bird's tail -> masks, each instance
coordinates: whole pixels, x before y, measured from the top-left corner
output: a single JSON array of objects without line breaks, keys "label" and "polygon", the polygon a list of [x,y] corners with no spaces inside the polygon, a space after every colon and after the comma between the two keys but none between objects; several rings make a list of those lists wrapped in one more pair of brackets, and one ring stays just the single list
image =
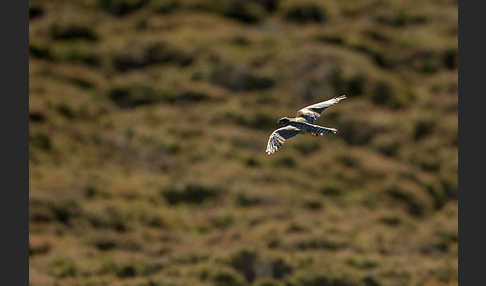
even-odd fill
[{"label": "bird's tail", "polygon": [[325,127],[317,125],[306,123],[304,123],[304,130],[311,132],[312,134],[321,135],[321,136],[325,134],[335,134],[337,133],[337,129],[328,127]]},{"label": "bird's tail", "polygon": [[346,95],[342,95],[335,98],[338,102],[339,101],[346,99],[348,97]]}]

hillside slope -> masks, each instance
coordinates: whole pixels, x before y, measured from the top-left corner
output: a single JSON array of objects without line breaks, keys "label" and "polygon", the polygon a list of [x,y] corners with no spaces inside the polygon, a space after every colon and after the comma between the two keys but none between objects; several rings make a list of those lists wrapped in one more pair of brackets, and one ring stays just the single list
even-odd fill
[{"label": "hillside slope", "polygon": [[[426,1],[332,0],[328,1],[228,0],[30,0],[30,285],[293,285],[375,286],[380,285],[457,285],[457,1],[442,0]],[[317,123],[340,130],[337,134],[322,137],[298,136],[287,142],[280,151],[269,157],[265,154],[266,143],[280,116],[292,116],[300,107],[346,93],[349,98],[327,110]]]}]

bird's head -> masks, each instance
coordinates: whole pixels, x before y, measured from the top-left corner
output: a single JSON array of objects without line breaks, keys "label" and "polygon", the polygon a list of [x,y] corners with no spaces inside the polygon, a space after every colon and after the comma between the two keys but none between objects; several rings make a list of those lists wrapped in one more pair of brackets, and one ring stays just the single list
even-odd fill
[{"label": "bird's head", "polygon": [[290,123],[290,119],[286,117],[282,117],[284,118],[279,119],[278,124],[277,122],[278,126],[284,127],[282,126],[286,126]]}]

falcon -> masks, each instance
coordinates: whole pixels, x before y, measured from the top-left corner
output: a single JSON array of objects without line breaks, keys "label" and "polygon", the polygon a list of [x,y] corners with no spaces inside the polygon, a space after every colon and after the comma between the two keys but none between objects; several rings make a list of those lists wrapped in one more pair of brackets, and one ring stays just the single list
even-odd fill
[{"label": "falcon", "polygon": [[346,95],[342,95],[328,100],[305,107],[297,111],[297,117],[293,118],[284,117],[278,120],[278,126],[282,126],[275,130],[270,136],[267,144],[266,153],[269,155],[273,154],[281,148],[286,140],[295,136],[300,133],[309,133],[314,136],[321,136],[325,134],[335,134],[338,129],[315,125],[314,123],[324,110],[346,98]]}]

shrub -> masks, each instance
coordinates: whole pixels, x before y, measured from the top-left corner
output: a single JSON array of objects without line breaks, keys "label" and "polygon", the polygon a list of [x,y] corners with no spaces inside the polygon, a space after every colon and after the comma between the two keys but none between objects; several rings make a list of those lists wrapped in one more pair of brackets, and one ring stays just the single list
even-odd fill
[{"label": "shrub", "polygon": [[402,11],[398,12],[400,13],[388,13],[379,15],[374,19],[379,23],[395,27],[403,27],[409,25],[420,24],[424,24],[427,20],[426,16],[420,15],[411,15],[406,13]]},{"label": "shrub", "polygon": [[280,0],[253,0],[254,2],[259,4],[260,5],[268,12],[273,12],[277,10],[279,6],[280,2]]},{"label": "shrub", "polygon": [[353,145],[365,145],[369,143],[373,139],[376,134],[382,130],[381,128],[372,125],[368,122],[356,119],[347,118],[340,121],[339,124],[339,132],[341,136],[348,144]]},{"label": "shrub", "polygon": [[250,207],[259,205],[263,203],[263,201],[261,198],[257,197],[252,197],[248,196],[243,193],[239,193],[236,199],[236,203],[238,206],[245,207]]},{"label": "shrub", "polygon": [[380,153],[386,156],[391,157],[395,156],[399,150],[400,146],[400,141],[393,138],[388,137],[384,137],[377,140],[377,148]]},{"label": "shrub", "polygon": [[404,203],[406,206],[410,214],[417,217],[421,217],[425,214],[426,208],[423,202],[412,193],[404,190],[396,185],[389,185],[385,187],[384,191],[387,195],[396,200]]},{"label": "shrub", "polygon": [[360,96],[364,94],[365,90],[366,81],[366,77],[362,74],[357,74],[350,78],[347,83],[349,92],[352,96]]},{"label": "shrub", "polygon": [[343,194],[343,186],[337,183],[329,183],[320,190],[320,193],[326,196],[331,196],[335,197],[340,196]]},{"label": "shrub", "polygon": [[161,14],[168,14],[181,7],[181,5],[180,0],[159,0],[157,1],[152,1],[154,9],[155,12]]},{"label": "shrub", "polygon": [[216,199],[220,195],[221,191],[216,188],[207,186],[192,184],[187,184],[183,189],[165,190],[162,191],[162,195],[167,201],[170,205],[175,205],[183,203],[190,204],[201,204],[208,200]]},{"label": "shrub", "polygon": [[32,122],[42,123],[46,121],[46,119],[45,115],[41,112],[29,112],[29,120]]},{"label": "shrub", "polygon": [[30,221],[38,223],[41,222],[47,222],[52,221],[54,220],[54,216],[48,202],[43,200],[34,199],[30,199],[29,202],[29,217]]},{"label": "shrub", "polygon": [[403,103],[399,100],[398,101],[398,96],[395,89],[392,85],[385,81],[378,81],[375,86],[372,95],[371,99],[374,104],[383,106],[387,106],[393,109],[397,109],[403,107]]},{"label": "shrub", "polygon": [[[256,253],[252,251],[245,250],[241,250],[231,256],[229,264],[237,271],[241,273],[246,279],[249,283],[253,283],[257,277],[271,277],[275,279],[281,279],[288,275],[292,273],[292,267],[288,264],[281,258],[269,259],[260,259]],[[270,270],[270,273],[257,273],[260,267],[266,268],[267,265]]]},{"label": "shrub", "polygon": [[322,208],[322,203],[319,201],[307,201],[304,203],[304,207],[310,210],[318,210]]},{"label": "shrub", "polygon": [[106,251],[111,250],[117,247],[117,244],[115,240],[108,238],[101,238],[97,240],[94,242],[96,248],[101,251]]},{"label": "shrub", "polygon": [[137,271],[134,265],[125,265],[121,267],[120,268],[116,273],[118,277],[123,278],[135,277],[137,275]]},{"label": "shrub", "polygon": [[234,224],[234,217],[231,215],[225,215],[223,216],[215,216],[210,219],[211,223],[215,228],[222,229],[226,229],[232,225]]},{"label": "shrub", "polygon": [[295,222],[292,222],[287,226],[286,231],[288,233],[293,233],[306,232],[310,230],[304,226],[301,225]]},{"label": "shrub", "polygon": [[193,60],[192,56],[184,51],[164,42],[153,43],[145,44],[144,47],[138,48],[134,50],[122,51],[115,54],[112,59],[112,62],[114,66],[118,71],[123,72],[146,67],[152,65],[173,63],[182,66],[186,66],[191,64]]},{"label": "shrub", "polygon": [[254,24],[260,22],[263,16],[262,8],[258,5],[249,1],[225,0],[223,5],[224,9],[223,14],[226,17],[245,23],[250,24]]},{"label": "shrub", "polygon": [[272,88],[275,84],[275,79],[268,76],[261,76],[251,71],[245,67],[236,67],[228,65],[223,64],[215,67],[212,71],[210,77],[211,82],[229,89],[233,91],[245,91],[264,90]]},{"label": "shrub", "polygon": [[259,167],[261,165],[259,161],[257,159],[253,157],[248,157],[250,158],[245,159],[245,165],[249,167]]},{"label": "shrub", "polygon": [[355,268],[365,270],[369,270],[377,267],[378,265],[379,264],[375,261],[374,260],[363,257],[354,257],[356,258],[351,258],[346,261],[347,263]]},{"label": "shrub", "polygon": [[128,230],[128,225],[129,221],[125,214],[122,213],[119,209],[112,206],[109,206],[104,209],[100,211],[98,211],[87,213],[87,217],[92,226],[96,228],[106,228],[115,230],[119,232],[124,232]]},{"label": "shrub", "polygon": [[292,273],[293,271],[292,267],[288,264],[281,258],[277,258],[277,259],[272,260],[271,264],[272,272],[272,277],[275,279],[282,279],[286,276]]},{"label": "shrub", "polygon": [[29,20],[33,20],[42,17],[44,14],[44,10],[41,6],[33,4],[29,8]]},{"label": "shrub", "polygon": [[46,254],[51,250],[52,246],[48,241],[40,241],[36,239],[31,236],[29,239],[29,256],[40,255]]},{"label": "shrub", "polygon": [[212,280],[213,281],[215,286],[242,286],[246,285],[242,278],[236,273],[235,273],[229,271],[222,270],[217,272],[217,273],[213,275]]},{"label": "shrub", "polygon": [[75,47],[74,48],[68,51],[63,57],[65,61],[84,64],[93,67],[97,67],[101,66],[102,62],[99,55],[88,49]]},{"label": "shrub", "polygon": [[386,217],[382,217],[378,219],[379,222],[384,224],[390,226],[394,227],[400,225],[401,223],[401,219],[398,217],[393,216],[390,216]]},{"label": "shrub", "polygon": [[210,98],[206,93],[199,91],[188,90],[183,92],[175,98],[174,97],[174,101],[176,101],[180,103],[188,102],[189,103],[195,103],[204,101],[210,99]]},{"label": "shrub", "polygon": [[234,122],[235,124],[254,129],[267,130],[275,126],[275,121],[273,117],[265,113],[261,112],[250,114],[245,114],[234,112],[227,112],[224,116],[224,120],[227,121]]},{"label": "shrub", "polygon": [[420,119],[415,122],[414,129],[414,139],[417,141],[427,136],[432,133],[435,127],[435,123],[433,120],[427,119]]},{"label": "shrub", "polygon": [[295,248],[296,248],[303,251],[310,250],[324,249],[331,250],[337,250],[342,248],[345,246],[344,243],[336,241],[324,239],[325,238],[315,238],[313,239],[307,239],[299,241],[295,244]]},{"label": "shrub", "polygon": [[293,157],[287,156],[283,156],[273,161],[273,166],[277,167],[292,168],[290,169],[295,168],[297,167],[297,163],[295,159]]},{"label": "shrub", "polygon": [[75,112],[72,110],[70,106],[64,103],[62,103],[58,105],[56,109],[57,109],[58,113],[62,115],[64,117],[71,120],[72,118],[73,120],[76,116]]},{"label": "shrub", "polygon": [[165,100],[165,101],[169,100],[170,96],[168,94],[155,90],[152,86],[142,83],[135,82],[135,83],[121,85],[113,88],[111,90],[109,93],[109,98],[117,105],[122,108],[131,108],[136,107],[142,105],[148,105],[157,103]]},{"label": "shrub", "polygon": [[318,141],[314,140],[312,141],[301,141],[297,142],[293,145],[295,149],[299,151],[300,153],[304,155],[308,155],[313,153],[321,149],[321,146]]},{"label": "shrub", "polygon": [[150,0],[98,0],[99,7],[106,11],[116,16],[123,16],[134,12],[145,6]]},{"label": "shrub", "polygon": [[347,277],[340,277],[328,276],[321,274],[316,275],[311,275],[301,276],[297,277],[292,285],[299,286],[358,286],[360,284]]},{"label": "shrub", "polygon": [[51,27],[50,32],[52,39],[57,40],[65,41],[78,40],[83,40],[93,42],[98,40],[99,38],[97,34],[93,29],[93,28],[76,24],[73,24],[68,26],[63,26],[55,25]]},{"label": "shrub", "polygon": [[72,277],[76,276],[77,272],[76,266],[74,261],[72,258],[68,257],[56,257],[49,263],[50,272],[52,275],[58,278]]},{"label": "shrub", "polygon": [[427,191],[432,198],[434,202],[434,207],[438,210],[442,208],[446,203],[453,200],[457,200],[457,184],[453,184],[445,179],[441,179],[431,184],[426,187]]},{"label": "shrub", "polygon": [[413,165],[417,166],[423,170],[423,171],[430,172],[438,172],[441,168],[441,158],[434,152],[428,151],[422,151],[422,153],[420,152],[415,152],[411,154],[410,161]]},{"label": "shrub", "polygon": [[270,279],[261,279],[263,280],[259,280],[256,282],[256,286],[278,286],[281,285],[277,283],[277,282]]},{"label": "shrub", "polygon": [[54,201],[50,206],[51,209],[53,213],[56,220],[61,222],[65,224],[70,224],[71,220],[81,215],[81,210],[79,205],[77,201],[69,199],[67,200]]},{"label": "shrub", "polygon": [[458,65],[458,53],[457,49],[447,49],[443,54],[443,63],[446,68],[452,70],[457,69]]},{"label": "shrub", "polygon": [[184,51],[173,46],[165,42],[158,42],[147,45],[145,49],[145,60],[147,65],[173,62],[178,64],[182,66],[186,66],[192,63],[193,57],[189,54]]},{"label": "shrub", "polygon": [[53,60],[54,57],[53,56],[48,46],[42,46],[34,43],[30,43],[29,46],[29,52],[32,57],[35,58],[47,60]]},{"label": "shrub", "polygon": [[257,260],[257,254],[254,252],[246,250],[242,250],[232,255],[230,259],[230,265],[244,276],[249,283],[253,282],[255,278],[255,271],[254,266]]},{"label": "shrub", "polygon": [[315,3],[307,2],[299,3],[292,4],[287,10],[285,16],[287,20],[299,23],[304,23],[315,22],[319,23],[327,21],[327,12],[325,8]]},{"label": "shrub", "polygon": [[362,281],[364,285],[365,286],[380,286],[381,284],[373,277],[369,275],[365,275],[367,276],[363,277]]},{"label": "shrub", "polygon": [[29,141],[30,146],[38,148],[45,151],[50,151],[53,149],[53,145],[49,136],[46,134],[42,132],[38,132],[30,136]]}]

